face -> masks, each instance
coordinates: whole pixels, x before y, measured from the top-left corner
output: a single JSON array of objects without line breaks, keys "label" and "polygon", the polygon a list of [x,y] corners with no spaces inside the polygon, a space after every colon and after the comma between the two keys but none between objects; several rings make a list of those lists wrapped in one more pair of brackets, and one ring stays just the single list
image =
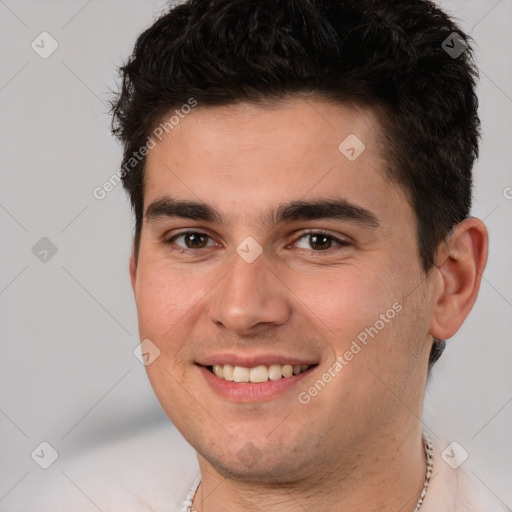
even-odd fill
[{"label": "face", "polygon": [[223,475],[257,481],[288,481],[307,476],[321,475],[325,466],[352,466],[365,451],[377,447],[385,436],[392,436],[418,422],[424,388],[430,344],[429,321],[432,311],[432,285],[420,266],[414,213],[402,188],[387,179],[385,171],[387,164],[378,143],[379,125],[372,113],[344,105],[296,98],[267,106],[245,104],[195,109],[187,115],[148,153],[145,182],[144,215],[138,263],[131,262],[131,276],[137,307],[141,341],[148,339],[158,356],[146,369],[156,395],[171,420],[198,453],[201,462]]}]

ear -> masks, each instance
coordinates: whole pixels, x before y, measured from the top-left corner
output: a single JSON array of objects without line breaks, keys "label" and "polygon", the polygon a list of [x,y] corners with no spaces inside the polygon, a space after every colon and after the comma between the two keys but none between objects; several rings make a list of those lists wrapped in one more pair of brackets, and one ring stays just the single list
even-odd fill
[{"label": "ear", "polygon": [[135,261],[134,252],[133,250],[132,250],[129,262],[129,270],[131,282],[132,289],[135,294],[135,288],[136,276],[137,266]]},{"label": "ear", "polygon": [[441,243],[436,253],[435,265],[437,273],[434,288],[434,296],[433,313],[430,325],[430,333],[434,338],[447,339],[453,336],[459,329],[471,310],[476,300],[480,286],[482,275],[487,262],[488,248],[488,232],[483,222],[476,218],[468,218],[455,226],[447,239]]}]

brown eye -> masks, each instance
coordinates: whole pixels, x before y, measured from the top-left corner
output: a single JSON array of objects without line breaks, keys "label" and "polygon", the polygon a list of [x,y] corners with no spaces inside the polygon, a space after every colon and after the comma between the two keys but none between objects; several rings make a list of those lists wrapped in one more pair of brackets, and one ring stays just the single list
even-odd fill
[{"label": "brown eye", "polygon": [[207,236],[200,233],[187,233],[184,237],[186,247],[192,249],[205,247],[206,245]]},{"label": "brown eye", "polygon": [[[314,252],[321,252],[333,248],[333,244],[342,247],[350,245],[348,242],[339,239],[328,233],[315,232],[313,233],[306,233],[299,237],[296,243],[297,246],[302,249],[309,250],[313,249]],[[303,239],[307,240],[304,242],[302,248],[299,244]]]},{"label": "brown eye", "polygon": [[[176,235],[169,239],[165,243],[169,245],[177,245],[178,250],[188,250],[202,249],[208,247],[208,241],[211,237],[205,233],[197,232],[189,231],[191,232],[183,232]],[[175,242],[179,239],[183,239],[182,243]]]},{"label": "brown eye", "polygon": [[329,249],[331,245],[332,241],[331,237],[324,235],[308,235],[311,237],[310,240],[310,244],[312,248],[318,249],[320,250]]}]

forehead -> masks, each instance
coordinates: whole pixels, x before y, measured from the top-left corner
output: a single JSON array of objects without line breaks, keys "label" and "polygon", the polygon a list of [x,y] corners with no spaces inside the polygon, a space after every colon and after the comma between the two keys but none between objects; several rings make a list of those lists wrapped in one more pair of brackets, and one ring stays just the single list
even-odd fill
[{"label": "forehead", "polygon": [[259,217],[268,220],[270,207],[286,202],[324,197],[339,197],[368,210],[379,210],[381,215],[412,214],[402,189],[387,179],[387,164],[379,143],[380,125],[371,110],[319,100],[297,98],[268,105],[242,103],[220,107],[198,107],[185,116],[149,151],[146,163],[145,190],[145,208],[165,195],[209,203],[218,211],[227,211],[226,219]]}]

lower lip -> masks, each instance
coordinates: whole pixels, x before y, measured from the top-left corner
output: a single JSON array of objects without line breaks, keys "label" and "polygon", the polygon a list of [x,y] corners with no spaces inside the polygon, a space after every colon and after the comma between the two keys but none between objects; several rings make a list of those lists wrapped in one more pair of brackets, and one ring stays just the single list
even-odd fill
[{"label": "lower lip", "polygon": [[238,383],[221,379],[208,370],[206,367],[198,365],[199,370],[207,382],[216,393],[223,397],[235,402],[261,402],[273,399],[288,391],[300,383],[304,377],[310,374],[316,366],[311,368],[297,375],[273,381],[271,380],[261,383]]}]

